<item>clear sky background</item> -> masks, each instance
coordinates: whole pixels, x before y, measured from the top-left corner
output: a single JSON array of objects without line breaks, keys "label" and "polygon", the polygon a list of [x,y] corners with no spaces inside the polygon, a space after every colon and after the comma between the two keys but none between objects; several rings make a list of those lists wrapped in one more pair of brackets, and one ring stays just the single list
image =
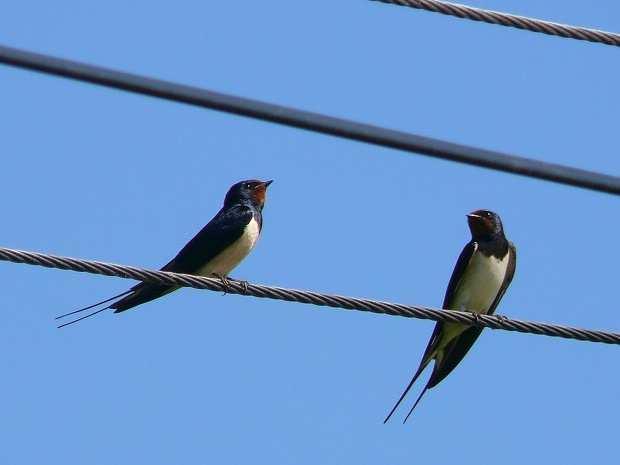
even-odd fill
[{"label": "clear sky background", "polygon": [[[121,315],[105,314],[77,326],[57,331],[52,317],[125,290],[132,281],[0,262],[3,322],[0,328],[1,464],[185,464],[228,463],[370,464],[605,463],[618,451],[619,347],[487,330],[454,374],[427,395],[407,425],[400,424],[404,408],[388,426],[381,421],[407,383],[431,334],[433,322],[338,310],[185,289]],[[458,253],[470,238],[464,214],[479,207],[497,210],[519,254],[516,276],[498,311],[513,317],[620,331],[617,305],[620,222],[617,197],[418,156],[0,66],[0,150],[2,154],[2,223],[0,245],[148,267],[160,267],[218,211],[228,186],[242,178],[274,178],[265,210],[263,235],[256,249],[232,275],[255,282],[439,307]],[[0,43],[454,141],[619,175],[618,124],[620,62],[617,48],[545,36],[365,1],[262,2],[26,1],[5,3],[0,14]],[[470,0],[468,4],[620,32],[620,4],[616,1]]]}]

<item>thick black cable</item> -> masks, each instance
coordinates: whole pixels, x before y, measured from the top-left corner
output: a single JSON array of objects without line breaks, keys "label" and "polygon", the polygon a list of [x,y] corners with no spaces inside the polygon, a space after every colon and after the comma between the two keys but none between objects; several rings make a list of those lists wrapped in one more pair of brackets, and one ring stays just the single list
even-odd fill
[{"label": "thick black cable", "polygon": [[461,323],[474,326],[585,341],[620,345],[620,334],[611,332],[583,329],[543,323],[508,319],[499,315],[476,315],[466,312],[444,310],[335,295],[255,284],[231,280],[226,283],[219,279],[151,270],[122,265],[79,259],[5,248],[0,248],[0,260],[74,271],[133,279],[154,283],[220,291],[228,293],[345,309],[371,312],[395,316]]},{"label": "thick black cable", "polygon": [[526,30],[555,36],[599,43],[607,45],[620,46],[620,34],[588,28],[563,24],[489,10],[477,8],[445,1],[433,0],[372,0],[384,3],[393,4],[440,13],[446,15]]},{"label": "thick black cable", "polygon": [[7,47],[0,46],[0,63],[100,85],[248,117],[400,150],[550,181],[620,195],[620,177],[603,174],[575,168],[463,145],[329,116],[244,98],[114,70]]}]

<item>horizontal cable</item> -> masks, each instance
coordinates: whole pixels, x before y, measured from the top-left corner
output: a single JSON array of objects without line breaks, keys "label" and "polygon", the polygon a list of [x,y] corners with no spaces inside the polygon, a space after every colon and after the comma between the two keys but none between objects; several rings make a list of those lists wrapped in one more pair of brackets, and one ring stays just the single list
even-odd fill
[{"label": "horizontal cable", "polygon": [[468,312],[452,311],[334,295],[277,287],[254,284],[231,280],[226,283],[219,279],[145,269],[128,266],[4,248],[0,248],[0,260],[74,271],[133,279],[153,283],[219,291],[235,294],[345,309],[363,311],[389,315],[465,324],[475,326],[593,342],[612,344],[620,344],[620,334],[609,332],[583,329],[529,321],[514,320],[498,315],[475,315]]},{"label": "horizontal cable", "polygon": [[620,34],[582,27],[563,24],[510,14],[467,6],[450,2],[435,0],[373,0],[384,3],[400,5],[417,9],[421,9],[457,17],[536,32],[556,36],[605,44],[615,46],[620,46]]},{"label": "horizontal cable", "polygon": [[580,169],[453,143],[325,115],[215,92],[204,89],[151,78],[6,47],[0,45],[0,63],[100,85],[248,117],[377,145],[521,175],[618,195],[620,191],[620,177],[612,176]]}]

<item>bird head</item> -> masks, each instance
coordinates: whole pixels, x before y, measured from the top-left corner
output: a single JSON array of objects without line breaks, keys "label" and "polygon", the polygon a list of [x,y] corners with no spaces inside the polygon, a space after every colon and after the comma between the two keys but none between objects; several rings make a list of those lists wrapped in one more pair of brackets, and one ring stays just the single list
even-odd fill
[{"label": "bird head", "polygon": [[476,210],[467,215],[468,223],[473,239],[478,240],[489,240],[499,236],[503,236],[503,228],[501,220],[498,214],[488,210]]},{"label": "bird head", "polygon": [[229,190],[224,201],[224,205],[227,206],[249,202],[253,205],[261,209],[265,203],[267,187],[274,181],[271,180],[267,181],[253,180],[244,180],[233,185]]}]

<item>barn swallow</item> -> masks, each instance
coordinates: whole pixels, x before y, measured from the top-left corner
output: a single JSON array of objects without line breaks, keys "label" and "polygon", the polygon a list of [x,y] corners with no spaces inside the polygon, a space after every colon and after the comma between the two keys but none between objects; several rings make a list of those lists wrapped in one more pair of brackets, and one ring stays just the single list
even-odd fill
[{"label": "barn swallow", "polygon": [[[477,210],[467,215],[468,223],[472,238],[466,245],[460,254],[448,285],[442,308],[452,310],[467,311],[479,314],[493,314],[513,278],[516,265],[516,247],[506,239],[500,217],[496,213],[486,210]],[[405,423],[427,390],[436,386],[458,365],[481,333],[482,328],[455,323],[437,322],[419,366],[412,379],[399,399],[384,421],[385,424],[395,411],[417,379],[431,361],[435,361],[430,378],[402,423]]]},{"label": "barn swallow", "polygon": [[[246,180],[234,184],[226,194],[223,206],[215,216],[194,238],[190,240],[172,260],[160,269],[164,271],[215,277],[225,280],[228,275],[249,253],[254,247],[259,238],[262,227],[262,211],[266,197],[266,189],[273,181]],[[180,286],[175,286],[141,282],[125,292],[100,302],[57,317],[58,319],[90,309],[118,298],[120,299],[106,307],[59,326],[59,329],[108,309],[114,309],[114,313],[122,312],[177,290]]]}]

